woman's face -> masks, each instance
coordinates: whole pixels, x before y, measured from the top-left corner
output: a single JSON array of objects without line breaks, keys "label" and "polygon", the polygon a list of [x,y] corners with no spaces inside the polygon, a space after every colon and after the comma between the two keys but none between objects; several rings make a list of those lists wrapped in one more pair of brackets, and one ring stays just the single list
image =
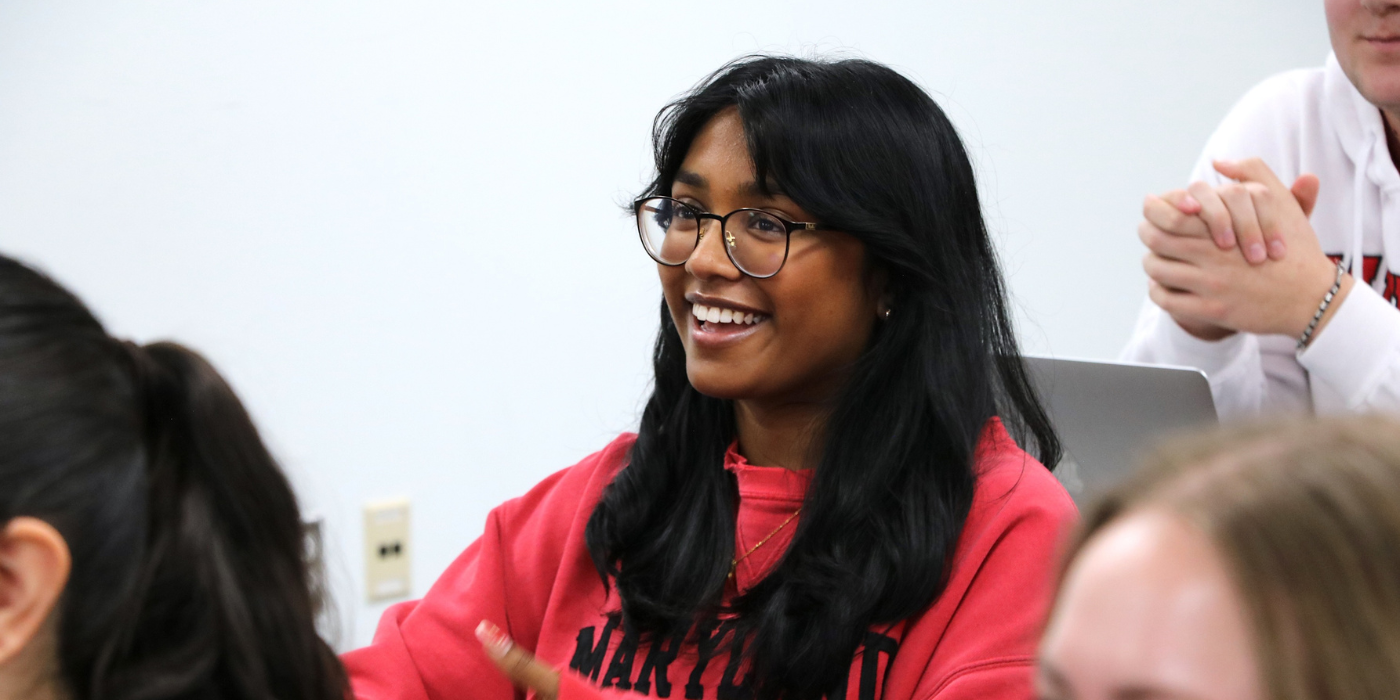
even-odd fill
[{"label": "woman's face", "polygon": [[1139,700],[1261,700],[1263,693],[1242,601],[1212,543],[1201,533],[1171,514],[1146,510],[1120,517],[1089,540],[1068,569],[1041,646],[1037,690],[1044,700],[1111,700],[1131,698]]},{"label": "woman's face", "polygon": [[[774,277],[756,280],[741,273],[727,258],[717,223],[713,223],[683,267],[658,266],[665,298],[686,352],[688,380],[702,393],[718,398],[816,402],[828,398],[868,343],[879,311],[879,290],[866,273],[863,244],[849,234],[826,231],[794,231],[786,263]],[[672,197],[707,212],[723,215],[740,208],[763,209],[789,221],[812,222],[814,218],[786,196],[761,194],[737,110],[731,108],[712,118],[695,139],[672,185]],[[696,305],[721,310],[721,322],[702,321],[694,315]]]}]

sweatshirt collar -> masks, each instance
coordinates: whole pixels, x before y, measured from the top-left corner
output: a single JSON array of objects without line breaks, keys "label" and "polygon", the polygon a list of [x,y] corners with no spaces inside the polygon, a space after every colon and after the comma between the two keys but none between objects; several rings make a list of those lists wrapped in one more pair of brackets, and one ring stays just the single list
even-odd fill
[{"label": "sweatshirt collar", "polygon": [[1380,109],[1366,100],[1343,72],[1334,53],[1328,56],[1324,70],[1324,82],[1325,102],[1330,108],[1326,110],[1326,119],[1330,121],[1344,152],[1371,183],[1384,190],[1400,190],[1400,176],[1390,161]]},{"label": "sweatshirt collar", "polygon": [[[814,470],[793,471],[785,468],[752,465],[738,450],[737,439],[727,449],[724,459],[724,468],[736,476],[740,499],[764,499],[799,503],[803,501],[814,476]],[[992,417],[983,429],[975,451],[974,464],[989,463],[992,455],[1016,448],[1016,444],[998,417]]]},{"label": "sweatshirt collar", "polygon": [[814,473],[810,470],[795,471],[780,467],[759,466],[750,464],[745,457],[738,453],[737,440],[729,446],[724,459],[724,468],[736,476],[740,498],[782,501],[799,503],[804,499]]},{"label": "sweatshirt collar", "polygon": [[1368,184],[1383,192],[1381,219],[1377,224],[1386,240],[1396,235],[1389,231],[1385,219],[1392,197],[1400,192],[1400,176],[1389,154],[1381,109],[1366,100],[1346,76],[1334,53],[1329,55],[1324,71],[1324,108],[1322,112],[1323,124],[1330,125],[1340,145],[1355,168],[1352,184],[1353,219],[1350,244],[1345,258],[1353,276],[1364,280],[1363,249],[1367,217],[1364,212],[1369,200],[1364,195]]}]

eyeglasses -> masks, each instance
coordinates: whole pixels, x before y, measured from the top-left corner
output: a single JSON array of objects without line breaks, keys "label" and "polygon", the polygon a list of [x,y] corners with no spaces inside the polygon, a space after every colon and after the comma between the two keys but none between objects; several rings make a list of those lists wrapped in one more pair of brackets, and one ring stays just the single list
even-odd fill
[{"label": "eyeglasses", "polygon": [[635,201],[634,208],[640,237],[649,256],[662,265],[673,266],[683,265],[712,227],[706,222],[717,221],[723,236],[726,255],[736,268],[748,276],[761,279],[773,277],[784,265],[788,252],[791,232],[802,230],[832,230],[816,223],[788,221],[762,210],[745,208],[735,210],[722,216],[702,211],[695,207],[668,197],[653,197]]}]

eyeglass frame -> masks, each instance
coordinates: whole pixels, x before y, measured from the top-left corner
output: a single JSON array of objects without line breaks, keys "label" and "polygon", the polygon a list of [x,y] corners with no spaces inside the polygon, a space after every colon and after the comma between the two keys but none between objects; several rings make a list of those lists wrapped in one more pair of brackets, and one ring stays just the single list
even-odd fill
[{"label": "eyeglass frame", "polygon": [[[734,259],[733,250],[737,246],[726,238],[724,247],[727,259],[744,275],[757,279],[767,279],[774,276],[784,268],[790,250],[791,234],[796,231],[832,231],[837,229],[812,222],[798,222],[790,221],[769,211],[755,208],[740,208],[723,215],[711,213],[671,197],[660,195],[640,198],[633,202],[634,217],[639,237],[648,256],[659,264],[670,267],[678,267],[687,263],[703,239],[703,220],[714,220],[720,222],[720,232],[727,235],[727,220],[734,214],[744,212],[756,212],[771,217],[784,225],[785,233],[783,258],[775,272],[765,275],[755,275],[748,272]],[[648,245],[640,215],[641,208],[644,203],[653,200],[668,200],[676,205],[688,208],[696,213],[697,222],[695,243],[683,262],[669,263],[657,258]]]}]

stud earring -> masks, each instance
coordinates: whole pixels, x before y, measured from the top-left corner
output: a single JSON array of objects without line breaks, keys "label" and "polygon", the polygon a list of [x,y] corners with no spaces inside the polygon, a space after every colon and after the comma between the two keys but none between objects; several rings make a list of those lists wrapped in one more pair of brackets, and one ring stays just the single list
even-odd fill
[{"label": "stud earring", "polygon": [[886,308],[883,313],[883,317],[884,319],[888,319],[891,315],[892,313],[892,309]]}]

